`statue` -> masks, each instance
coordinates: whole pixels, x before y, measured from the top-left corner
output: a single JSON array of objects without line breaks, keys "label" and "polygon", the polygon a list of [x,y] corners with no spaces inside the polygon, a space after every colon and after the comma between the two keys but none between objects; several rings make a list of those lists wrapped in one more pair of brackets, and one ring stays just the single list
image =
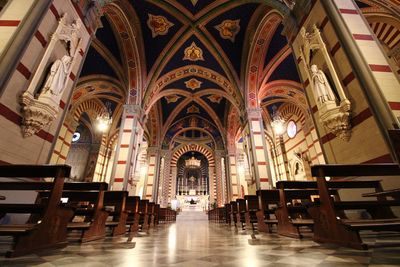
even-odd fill
[{"label": "statue", "polygon": [[64,55],[61,59],[57,59],[52,65],[45,84],[43,90],[42,94],[49,94],[56,96],[60,96],[65,86],[65,82],[68,75],[70,71],[70,67],[72,59],[69,55]]},{"label": "statue", "polygon": [[319,69],[316,65],[312,65],[311,68],[311,72],[312,72],[311,76],[314,87],[314,93],[318,101],[322,104],[325,102],[330,101],[336,101],[336,98],[328,81],[323,71]]}]

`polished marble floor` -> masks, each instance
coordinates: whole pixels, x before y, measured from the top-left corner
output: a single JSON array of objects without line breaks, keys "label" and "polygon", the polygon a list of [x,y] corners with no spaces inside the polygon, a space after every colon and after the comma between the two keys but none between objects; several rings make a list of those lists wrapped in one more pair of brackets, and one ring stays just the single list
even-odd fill
[{"label": "polished marble floor", "polygon": [[263,234],[248,232],[209,222],[205,213],[187,211],[178,216],[176,223],[162,224],[147,233],[140,233],[130,241],[125,238],[108,238],[102,241],[92,242],[84,244],[72,243],[67,247],[61,250],[54,250],[13,259],[0,258],[0,266],[76,266],[80,267],[91,266],[196,266],[249,266],[253,267],[262,266],[308,266],[400,266],[400,247],[379,247],[382,243],[400,239],[400,236],[388,235],[376,241],[374,235],[366,237],[368,242],[376,244],[376,248],[365,251],[359,251],[314,243],[311,239],[297,240],[278,236],[274,234]]}]

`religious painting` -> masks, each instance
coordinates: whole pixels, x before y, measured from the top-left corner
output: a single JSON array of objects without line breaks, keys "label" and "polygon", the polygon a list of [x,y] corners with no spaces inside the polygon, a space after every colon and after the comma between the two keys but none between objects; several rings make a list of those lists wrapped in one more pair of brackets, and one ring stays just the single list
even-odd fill
[{"label": "religious painting", "polygon": [[185,82],[184,82],[187,88],[193,90],[199,89],[201,86],[202,82],[194,78],[193,78],[189,80]]},{"label": "religious painting", "polygon": [[227,19],[229,20],[225,20],[220,24],[214,27],[219,31],[221,38],[230,40],[230,41],[234,42],[235,40],[236,35],[239,33],[240,29],[240,20],[231,20]]},{"label": "religious painting", "polygon": [[202,60],[204,61],[202,49],[197,46],[195,42],[192,42],[191,45],[184,50],[184,56],[183,60],[197,61]]}]

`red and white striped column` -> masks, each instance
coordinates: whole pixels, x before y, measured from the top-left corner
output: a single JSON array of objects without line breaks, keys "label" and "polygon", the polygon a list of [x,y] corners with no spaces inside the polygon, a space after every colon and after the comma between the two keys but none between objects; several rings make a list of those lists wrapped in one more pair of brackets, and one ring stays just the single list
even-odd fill
[{"label": "red and white striped column", "polygon": [[119,137],[111,178],[111,186],[112,190],[126,190],[130,176],[131,170],[135,170],[136,158],[138,150],[138,145],[141,140],[143,132],[143,129],[141,125],[142,114],[143,114],[139,105],[125,105],[120,128]]},{"label": "red and white striped column", "polygon": [[257,189],[267,189],[271,188],[271,178],[268,153],[264,131],[264,127],[262,117],[262,110],[258,108],[259,109],[248,109],[249,136],[249,149],[252,156],[252,160],[251,167],[253,170],[253,174],[255,178],[257,186]]},{"label": "red and white striped column", "polygon": [[392,111],[397,118],[400,117],[400,89],[399,91],[400,84],[387,59],[379,43],[379,41],[373,32],[354,0],[333,0],[334,3],[348,29],[352,35],[355,43],[359,49],[365,62],[368,66],[372,76],[374,77],[380,90],[388,103]]},{"label": "red and white striped column", "polygon": [[144,199],[148,199],[151,201],[157,201],[158,180],[159,168],[159,164],[160,152],[158,148],[153,147],[149,147],[148,150],[148,162],[147,160],[148,166],[147,173],[146,177],[145,182]]},{"label": "red and white striped column", "polygon": [[229,151],[228,154],[230,175],[232,188],[232,200],[236,200],[239,196],[240,198],[239,192],[240,194],[240,183],[238,178],[237,163],[236,159],[236,155],[235,151]]}]

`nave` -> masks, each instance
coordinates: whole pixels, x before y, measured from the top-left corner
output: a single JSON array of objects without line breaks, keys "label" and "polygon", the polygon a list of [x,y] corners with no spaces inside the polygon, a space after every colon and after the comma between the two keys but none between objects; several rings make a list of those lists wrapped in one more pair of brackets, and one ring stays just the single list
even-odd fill
[{"label": "nave", "polygon": [[276,234],[267,234],[237,229],[231,226],[209,222],[205,213],[201,211],[185,211],[178,215],[175,223],[159,225],[148,232],[139,232],[131,241],[124,237],[108,238],[83,244],[77,243],[70,243],[65,249],[48,251],[12,259],[0,259],[0,266],[49,266],[94,266],[98,267],[105,266],[230,266],[249,266],[253,267],[262,266],[369,266],[398,266],[400,262],[400,247],[379,247],[386,242],[392,242],[400,239],[400,235],[380,236],[379,243],[375,243],[375,235],[370,233],[364,236],[367,243],[372,244],[377,247],[365,251],[355,250],[347,248],[318,244],[307,238],[302,240],[283,237]]}]

